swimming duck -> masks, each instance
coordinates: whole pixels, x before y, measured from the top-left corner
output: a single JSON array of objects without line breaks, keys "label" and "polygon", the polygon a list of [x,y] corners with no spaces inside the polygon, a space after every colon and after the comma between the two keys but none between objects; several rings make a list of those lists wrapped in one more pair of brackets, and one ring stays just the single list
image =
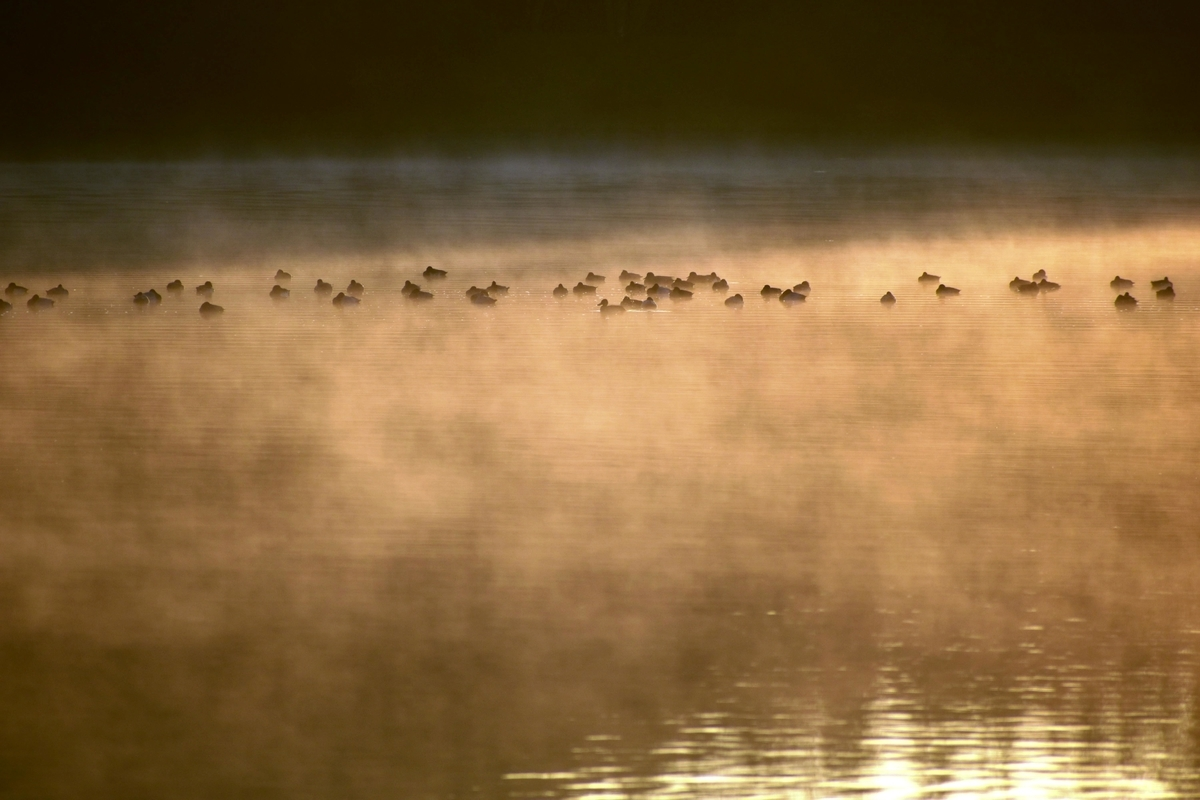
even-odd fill
[{"label": "swimming duck", "polygon": [[635,300],[627,296],[625,296],[620,303],[621,307],[630,310],[643,310],[643,301]]},{"label": "swimming duck", "polygon": [[1035,296],[1039,294],[1041,290],[1040,284],[1032,281],[1023,281],[1017,288],[1018,293],[1024,296]]},{"label": "swimming duck", "polygon": [[1151,281],[1151,288],[1156,291],[1173,285],[1169,277],[1163,277],[1165,278]]},{"label": "swimming duck", "polygon": [[897,301],[894,295],[889,291],[881,297],[880,301],[882,305],[889,306],[894,305]]},{"label": "swimming duck", "polygon": [[424,291],[419,289],[419,288],[407,295],[407,300],[414,302],[419,302],[430,301],[434,297],[431,292]]},{"label": "swimming duck", "polygon": [[598,275],[590,271],[589,271],[584,281],[589,284],[597,285],[605,283],[606,276]]},{"label": "swimming duck", "polygon": [[494,306],[497,302],[497,300],[489,295],[486,291],[482,291],[470,296],[470,302],[475,305],[487,307]]},{"label": "swimming duck", "polygon": [[345,292],[347,295],[360,296],[364,290],[364,286],[352,278]]},{"label": "swimming duck", "polygon": [[446,278],[448,273],[444,270],[436,269],[430,265],[422,273],[423,277],[429,280],[441,279]]},{"label": "swimming duck", "polygon": [[196,287],[196,292],[197,296],[211,297],[213,295],[214,289],[213,285],[211,281],[206,281],[205,283]]},{"label": "swimming duck", "polygon": [[314,292],[320,294],[331,294],[333,290],[332,284],[331,284],[320,279],[319,278],[314,288]]},{"label": "swimming duck", "polygon": [[11,311],[12,305],[6,301],[0,300],[0,315],[3,315]]},{"label": "swimming duck", "polygon": [[769,285],[765,285],[760,292],[760,295],[765,299],[769,299],[773,297],[779,297],[782,293],[783,290]]},{"label": "swimming duck", "polygon": [[563,298],[567,296],[569,292],[564,285],[560,283],[555,288],[552,293],[554,297],[559,298]]},{"label": "swimming duck", "polygon": [[938,297],[952,296],[960,294],[960,289],[948,286],[940,283],[935,292]]},{"label": "swimming duck", "polygon": [[642,282],[648,286],[662,284],[670,284],[675,280],[670,276],[666,276],[656,275],[649,271]]},{"label": "swimming duck", "polygon": [[1127,289],[1132,288],[1134,284],[1133,280],[1122,278],[1118,274],[1110,283],[1110,287],[1116,290]]},{"label": "swimming duck", "polygon": [[1160,300],[1174,300],[1175,296],[1175,292],[1173,286],[1169,285],[1164,288],[1156,291],[1156,298]]},{"label": "swimming duck", "polygon": [[647,299],[642,302],[642,307],[643,311],[652,311],[657,309],[657,304],[652,297],[647,297]]},{"label": "swimming duck", "polygon": [[277,284],[270,290],[270,298],[277,300],[283,300],[290,297],[290,291]]},{"label": "swimming duck", "polygon": [[183,281],[177,279],[167,284],[166,290],[173,294],[178,294],[182,293],[184,286]]},{"label": "swimming duck", "polygon": [[634,282],[642,280],[642,274],[633,273],[623,269],[620,274],[619,279],[620,282]]},{"label": "swimming duck", "polygon": [[354,307],[360,304],[359,298],[342,293],[338,293],[338,295],[333,298],[332,303],[335,306],[339,308]]},{"label": "swimming duck", "polygon": [[718,281],[720,278],[714,271],[706,275],[698,274],[692,270],[687,279],[690,282],[696,284],[710,285]]},{"label": "swimming duck", "polygon": [[634,282],[629,282],[624,289],[627,294],[638,294],[646,292],[646,286],[640,283]]},{"label": "swimming duck", "polygon": [[682,288],[674,288],[669,291],[668,295],[672,301],[682,301],[691,300],[693,297],[693,292],[687,290]]},{"label": "swimming duck", "polygon": [[1057,291],[1061,288],[1060,284],[1044,279],[1039,280],[1037,284],[1038,290],[1043,293]]},{"label": "swimming duck", "polygon": [[489,295],[496,296],[505,296],[509,291],[509,287],[500,285],[494,280],[493,280],[490,286],[485,289]]},{"label": "swimming duck", "polygon": [[596,287],[580,282],[572,289],[572,292],[578,296],[581,296],[589,294],[594,295],[596,292]]},{"label": "swimming duck", "polygon": [[744,300],[741,294],[735,294],[724,301],[724,305],[733,308],[741,308],[744,304]]},{"label": "swimming duck", "polygon": [[1122,310],[1131,309],[1137,306],[1137,300],[1131,296],[1129,292],[1126,292],[1116,297],[1114,304],[1118,310]]},{"label": "swimming duck", "polygon": [[401,294],[406,297],[408,297],[415,293],[420,291],[420,286],[408,280],[406,280],[401,290]]},{"label": "swimming duck", "polygon": [[1047,279],[1047,274],[1045,269],[1040,269],[1032,275],[1032,280],[1036,282]]},{"label": "swimming duck", "polygon": [[65,289],[61,283],[56,286],[46,291],[46,296],[54,298],[64,298],[68,296],[69,292]]},{"label": "swimming duck", "polygon": [[472,284],[464,293],[467,298],[470,299],[479,294],[486,294],[486,290],[480,288]]},{"label": "swimming duck", "polygon": [[726,292],[729,290],[729,286],[728,282],[724,279],[720,279],[713,283],[712,288],[714,292]]},{"label": "swimming duck", "polygon": [[787,289],[782,292],[779,296],[780,302],[785,305],[793,305],[807,301],[806,300],[806,295]]},{"label": "swimming duck", "polygon": [[18,285],[11,281],[5,290],[5,294],[9,296],[22,296],[26,294],[28,290],[24,287]]},{"label": "swimming duck", "polygon": [[681,289],[689,292],[694,291],[695,284],[689,281],[680,279],[676,279],[671,283],[671,287],[677,289]]},{"label": "swimming duck", "polygon": [[927,272],[923,272],[918,278],[918,282],[923,284],[928,283],[940,283],[940,276],[930,274]]},{"label": "swimming duck", "polygon": [[804,280],[793,287],[792,291],[806,296],[812,291],[808,281]]},{"label": "swimming duck", "polygon": [[287,272],[281,269],[277,269],[274,278],[277,281],[285,281],[290,280],[292,276]]},{"label": "swimming duck", "polygon": [[39,311],[49,309],[54,307],[54,301],[48,298],[39,297],[36,293],[27,302],[27,306],[30,311]]},{"label": "swimming duck", "polygon": [[1030,285],[1036,285],[1034,282],[1023,279],[1018,276],[1009,282],[1009,286],[1012,291],[1020,293],[1023,287]]},{"label": "swimming duck", "polygon": [[202,317],[213,317],[221,314],[224,312],[224,308],[206,301],[199,307],[199,312]]},{"label": "swimming duck", "polygon": [[610,305],[607,299],[602,299],[599,304],[598,308],[602,316],[605,316],[625,313],[625,308],[618,305]]},{"label": "swimming duck", "polygon": [[145,292],[140,292],[134,295],[134,302],[143,305],[153,305],[161,302],[161,296],[156,290],[152,289]]},{"label": "swimming duck", "polygon": [[665,285],[656,283],[652,285],[647,285],[646,291],[648,296],[653,298],[662,299],[670,296],[673,290],[669,288]]}]

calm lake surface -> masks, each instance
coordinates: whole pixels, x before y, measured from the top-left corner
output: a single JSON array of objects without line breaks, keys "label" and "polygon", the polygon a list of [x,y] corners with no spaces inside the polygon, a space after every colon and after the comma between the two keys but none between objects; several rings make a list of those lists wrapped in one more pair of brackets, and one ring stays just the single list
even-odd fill
[{"label": "calm lake surface", "polygon": [[[0,331],[0,797],[159,798],[1192,798],[1200,787],[1200,161],[1145,157],[916,156],[514,157],[382,161],[0,166],[0,283],[71,290],[52,310],[31,314],[16,297]],[[620,270],[676,275],[717,271],[747,303],[735,312],[707,288],[655,312],[601,317],[593,299],[551,297],[593,271],[608,276],[597,296],[621,300]],[[366,285],[361,307],[340,311],[312,290],[317,279]],[[809,301],[791,309],[758,296],[764,282],[783,287],[810,280]],[[473,308],[463,291],[496,280],[512,289],[493,309]],[[1023,298],[1007,285],[1041,268],[1062,290]],[[193,287],[208,279],[225,314],[202,320]],[[1135,312],[1114,310],[1113,275],[1134,279]],[[915,279],[927,269],[963,293],[943,300]],[[288,301],[268,298],[278,268],[292,273]],[[1176,300],[1157,302],[1148,281],[1169,275]],[[399,293],[408,278],[435,294],[415,305]],[[137,308],[132,294],[155,287],[162,305]],[[419,277],[428,264],[450,271],[440,283]]]}]

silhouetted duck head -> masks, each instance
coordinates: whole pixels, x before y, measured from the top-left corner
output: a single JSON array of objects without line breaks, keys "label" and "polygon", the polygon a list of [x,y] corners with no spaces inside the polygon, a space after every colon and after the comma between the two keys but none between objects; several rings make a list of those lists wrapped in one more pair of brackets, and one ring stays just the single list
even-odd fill
[{"label": "silhouetted duck head", "polygon": [[407,297],[416,292],[420,291],[420,286],[406,279],[400,293],[406,297]]},{"label": "silhouetted duck head", "polygon": [[642,302],[642,311],[652,311],[657,309],[657,304],[652,297],[647,297],[647,299]]}]

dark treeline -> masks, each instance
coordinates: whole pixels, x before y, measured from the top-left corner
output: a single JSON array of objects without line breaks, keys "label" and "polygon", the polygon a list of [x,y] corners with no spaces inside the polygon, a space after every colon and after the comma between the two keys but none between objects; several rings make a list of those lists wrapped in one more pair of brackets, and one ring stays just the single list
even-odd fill
[{"label": "dark treeline", "polygon": [[1136,143],[1190,146],[1200,142],[1200,73],[1194,35],[1200,28],[1200,5],[1116,2],[1083,3],[843,0],[836,2],[633,0],[448,0],[420,3],[193,0],[94,4],[21,1],[7,6],[0,30],[0,85],[5,112],[0,127],[0,157],[367,151],[479,143],[936,142]]}]

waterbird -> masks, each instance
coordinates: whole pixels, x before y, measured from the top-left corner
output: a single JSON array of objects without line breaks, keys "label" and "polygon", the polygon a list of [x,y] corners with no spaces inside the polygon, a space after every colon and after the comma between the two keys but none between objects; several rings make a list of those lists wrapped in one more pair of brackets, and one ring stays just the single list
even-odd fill
[{"label": "waterbird", "polygon": [[634,282],[629,282],[624,289],[627,294],[635,294],[644,293],[646,290],[646,286],[640,283]]},{"label": "waterbird", "polygon": [[292,276],[287,272],[281,269],[277,269],[274,278],[277,281],[285,281],[290,280]]},{"label": "waterbird", "polygon": [[642,279],[642,275],[635,273],[633,273],[623,269],[620,274],[619,279],[620,282],[640,281]]},{"label": "waterbird", "polygon": [[1039,280],[1037,284],[1038,290],[1043,293],[1057,291],[1061,288],[1060,284],[1044,279]]},{"label": "waterbird", "polygon": [[804,280],[793,287],[792,291],[806,296],[812,291],[808,281]]},{"label": "waterbird", "polygon": [[741,294],[734,294],[733,296],[729,297],[724,301],[724,305],[731,308],[741,308],[744,304],[744,300]]},{"label": "waterbird", "polygon": [[1129,289],[1134,286],[1134,281],[1120,277],[1118,274],[1110,283],[1110,287],[1116,290]]},{"label": "waterbird", "polygon": [[320,279],[318,279],[313,291],[318,294],[331,294],[333,290],[333,285]]},{"label": "waterbird", "polygon": [[643,311],[651,311],[657,309],[657,304],[652,297],[647,297],[647,299],[642,302],[642,307]]},{"label": "waterbird", "polygon": [[647,285],[646,291],[648,296],[653,298],[662,299],[670,296],[672,290],[665,285],[656,283],[652,285]]},{"label": "waterbird", "polygon": [[27,308],[31,311],[39,311],[49,309],[54,307],[54,301],[48,298],[39,297],[36,293],[27,302]]},{"label": "waterbird", "polygon": [[183,281],[177,279],[167,284],[166,288],[169,293],[176,294],[182,293],[184,286]]},{"label": "waterbird", "polygon": [[689,283],[710,285],[719,280],[719,276],[714,271],[706,275],[700,275],[693,271],[691,271],[687,279]]},{"label": "waterbird", "polygon": [[199,308],[199,312],[202,317],[209,318],[217,316],[224,313],[224,307],[205,301],[201,305]]},{"label": "waterbird", "polygon": [[882,305],[889,306],[894,305],[897,301],[894,295],[889,291],[881,297],[880,301]]},{"label": "waterbird", "polygon": [[509,287],[500,285],[494,280],[493,280],[490,286],[485,289],[491,296],[505,296],[509,291]]},{"label": "waterbird", "polygon": [[279,300],[283,300],[290,297],[290,291],[277,284],[274,285],[269,294],[272,299]]},{"label": "waterbird", "polygon": [[352,278],[345,292],[348,295],[358,296],[362,294],[364,290],[364,286]]},{"label": "waterbird", "polygon": [[948,286],[940,283],[935,292],[938,297],[952,296],[960,294],[960,289]]},{"label": "waterbird", "polygon": [[780,302],[785,305],[789,306],[804,302],[807,299],[805,295],[787,288],[779,296]]},{"label": "waterbird", "polygon": [[642,301],[632,299],[628,296],[625,296],[620,303],[621,307],[630,310],[643,310],[643,305]]},{"label": "waterbird", "polygon": [[69,293],[67,289],[66,290],[60,282],[57,286],[47,290],[46,295],[53,298],[63,298],[67,297]]},{"label": "waterbird", "polygon": [[4,291],[5,294],[11,297],[14,296],[24,296],[28,291],[26,287],[20,286],[11,281]]},{"label": "waterbird", "polygon": [[414,302],[422,302],[432,300],[434,297],[431,292],[420,290],[419,288],[407,295],[407,300]]},{"label": "waterbird", "polygon": [[773,287],[768,284],[764,286],[760,292],[760,295],[765,299],[769,299],[773,297],[779,297],[782,293],[782,289]]},{"label": "waterbird", "polygon": [[559,298],[563,298],[567,296],[569,292],[564,285],[560,282],[555,288],[552,293],[554,297]]},{"label": "waterbird", "polygon": [[918,282],[923,284],[928,283],[940,283],[940,276],[929,274],[928,272],[924,272],[917,278]]},{"label": "waterbird", "polygon": [[12,305],[4,300],[0,300],[0,315],[3,315],[11,311]]},{"label": "waterbird", "polygon": [[594,295],[596,292],[596,287],[580,282],[572,289],[572,292],[578,296],[582,296],[588,294]]},{"label": "waterbird", "polygon": [[1040,284],[1033,281],[1024,281],[1017,287],[1017,292],[1023,296],[1035,296],[1039,294],[1041,290]]},{"label": "waterbird", "polygon": [[691,300],[693,296],[693,292],[687,290],[682,288],[674,288],[669,291],[669,296],[672,301],[680,301]]},{"label": "waterbird", "polygon": [[602,316],[606,316],[616,314],[624,314],[626,309],[618,305],[610,305],[607,299],[602,299],[598,306],[600,312]]},{"label": "waterbird", "polygon": [[197,296],[212,297],[214,290],[213,285],[211,281],[207,281],[203,284],[197,286],[195,291]]},{"label": "waterbird", "polygon": [[359,298],[342,293],[339,292],[338,295],[333,298],[332,303],[335,306],[339,308],[354,307],[360,304]]},{"label": "waterbird", "polygon": [[422,274],[427,280],[442,279],[447,277],[447,271],[435,268],[430,265],[423,272]]},{"label": "waterbird", "polygon": [[151,289],[145,292],[138,292],[134,297],[134,302],[140,305],[153,305],[161,302],[161,296],[155,289]]},{"label": "waterbird", "polygon": [[486,294],[486,290],[480,288],[472,284],[464,293],[469,300],[479,294]]},{"label": "waterbird", "polygon": [[1156,298],[1160,300],[1174,300],[1175,296],[1175,292],[1173,286],[1169,285],[1164,288],[1156,291]]},{"label": "waterbird", "polygon": [[674,281],[674,277],[656,275],[652,272],[647,272],[643,281],[642,282],[648,286],[660,284],[670,284]]},{"label": "waterbird", "polygon": [[1030,285],[1036,285],[1034,282],[1023,279],[1018,276],[1009,282],[1009,286],[1012,291],[1020,293],[1022,291],[1022,287]]},{"label": "waterbird", "polygon": [[1165,276],[1161,279],[1151,281],[1151,288],[1156,291],[1173,285],[1169,277]]},{"label": "waterbird", "polygon": [[712,288],[714,292],[726,292],[729,290],[729,286],[728,282],[724,279],[720,279],[713,283]]},{"label": "waterbird", "polygon": [[1045,269],[1040,269],[1032,275],[1032,280],[1036,282],[1047,279],[1047,274]]},{"label": "waterbird", "polygon": [[475,294],[470,296],[470,301],[473,305],[488,307],[495,305],[498,301],[489,295],[486,291],[481,290]]},{"label": "waterbird", "polygon": [[590,271],[589,271],[584,280],[585,283],[596,285],[602,284],[606,281],[606,276],[598,275]]},{"label": "waterbird", "polygon": [[420,291],[419,285],[414,283],[409,280],[406,280],[401,290],[401,294],[406,297],[408,297],[415,293]]},{"label": "waterbird", "polygon": [[1115,307],[1119,310],[1130,310],[1137,306],[1137,300],[1129,294],[1129,291],[1117,296],[1114,302]]},{"label": "waterbird", "polygon": [[694,290],[695,286],[692,282],[681,279],[676,279],[671,283],[672,288],[685,290],[690,292]]}]

